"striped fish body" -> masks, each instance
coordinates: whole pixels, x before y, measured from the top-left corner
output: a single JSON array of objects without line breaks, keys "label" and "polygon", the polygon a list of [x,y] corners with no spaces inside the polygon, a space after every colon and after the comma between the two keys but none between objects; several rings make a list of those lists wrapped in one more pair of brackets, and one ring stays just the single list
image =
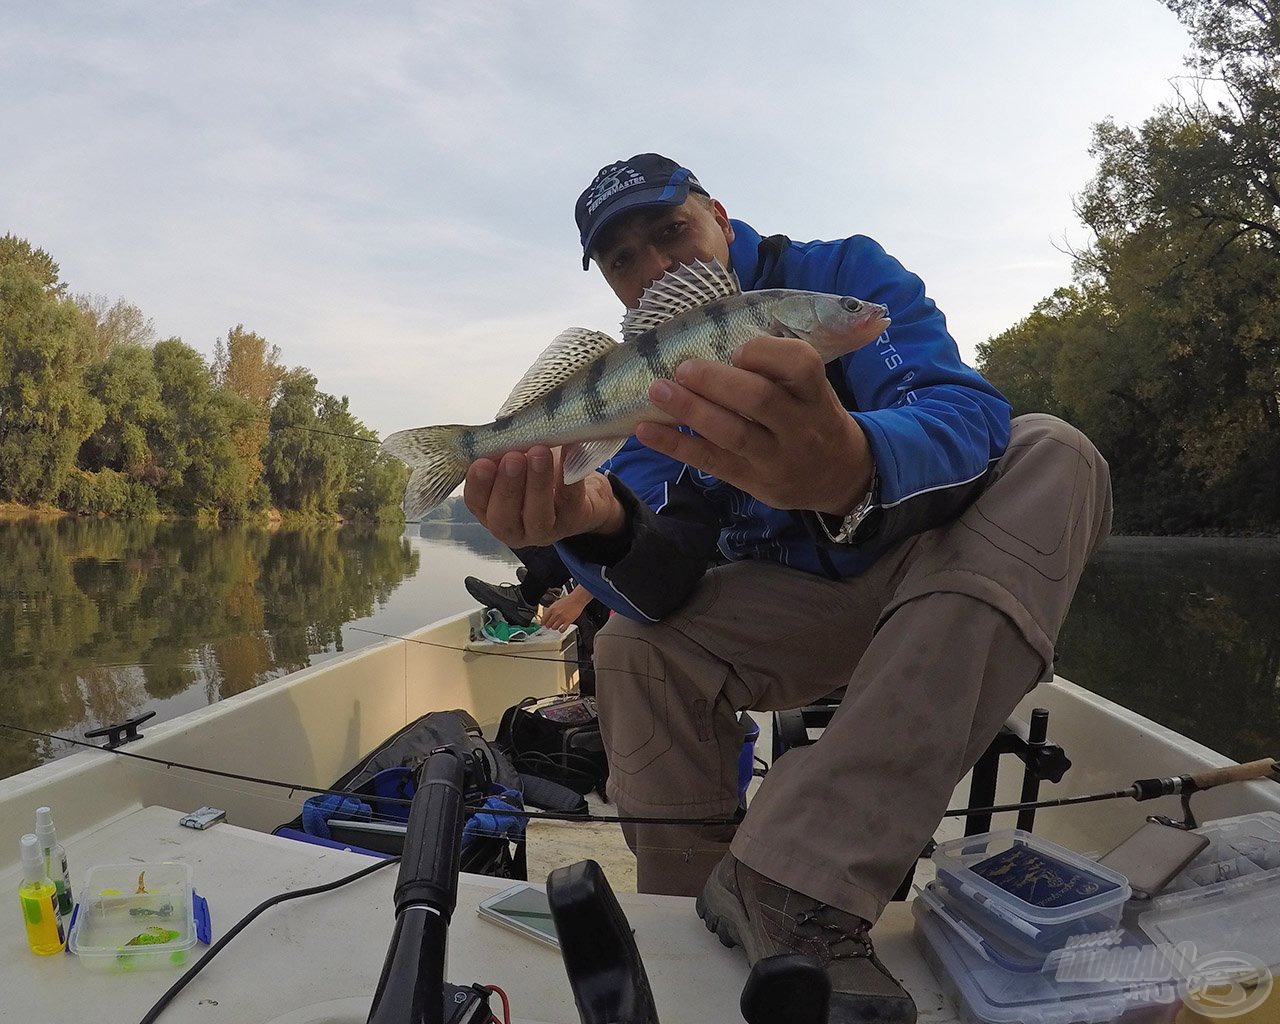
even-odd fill
[{"label": "striped fish body", "polygon": [[735,349],[748,339],[767,333],[773,321],[769,291],[732,296],[692,310],[635,336],[632,340],[602,352],[579,373],[548,391],[540,401],[480,426],[468,428],[458,439],[469,461],[537,444],[555,445],[629,437],[640,422],[672,422],[649,402],[648,390],[654,379],[672,379],[679,364],[692,358],[714,360],[728,364]]},{"label": "striped fish body", "polygon": [[402,431],[388,437],[382,447],[414,467],[405,497],[405,517],[416,520],[460,485],[471,462],[536,445],[563,446],[564,479],[569,484],[583,478],[618,451],[640,422],[674,422],[650,404],[647,392],[654,379],[672,378],[679,364],[694,357],[729,363],[737,346],[762,333],[798,337],[810,342],[827,362],[876,339],[888,324],[884,307],[852,298],[787,290],[740,292],[735,278],[716,264],[699,264],[672,272],[649,288],[638,309],[628,311],[623,323],[624,345],[601,333],[573,327],[556,338],[520,381],[493,421],[482,425],[442,425]]}]

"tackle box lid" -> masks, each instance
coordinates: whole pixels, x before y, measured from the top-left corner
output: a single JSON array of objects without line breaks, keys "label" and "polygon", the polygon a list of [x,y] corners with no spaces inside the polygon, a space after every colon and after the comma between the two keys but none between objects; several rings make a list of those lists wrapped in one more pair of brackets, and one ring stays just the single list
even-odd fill
[{"label": "tackle box lid", "polygon": [[981,905],[984,911],[1040,941],[1043,932],[1053,933],[1083,918],[1101,915],[1118,923],[1125,902],[1132,896],[1129,883],[1123,875],[1073,851],[1028,832],[1014,829],[963,837],[939,845],[932,856],[940,883],[956,894]]},{"label": "tackle box lid", "polygon": [[1138,917],[1139,926],[1152,940],[1176,946],[1183,943],[1190,944],[1188,955],[1197,961],[1200,970],[1209,970],[1211,960],[1226,970],[1233,955],[1246,965],[1251,956],[1268,968],[1280,968],[1280,871],[1261,871],[1190,890],[1163,895],[1152,901],[1152,908]]}]

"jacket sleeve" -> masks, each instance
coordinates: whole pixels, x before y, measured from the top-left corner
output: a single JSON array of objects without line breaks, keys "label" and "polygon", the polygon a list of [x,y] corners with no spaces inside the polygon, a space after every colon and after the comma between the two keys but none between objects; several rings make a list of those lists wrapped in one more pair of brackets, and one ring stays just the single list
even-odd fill
[{"label": "jacket sleeve", "polygon": [[839,243],[824,243],[841,248],[839,254],[826,253],[827,266],[836,268],[830,290],[885,304],[893,324],[878,341],[842,359],[846,401],[867,437],[879,476],[874,514],[857,541],[882,547],[955,518],[978,494],[989,470],[1004,452],[1009,436],[1010,406],[1000,393],[962,360],[942,314],[925,292],[923,282],[869,238],[856,236]]},{"label": "jacket sleeve", "polygon": [[587,535],[568,538],[555,546],[576,580],[611,609],[633,619],[657,621],[681,605],[698,582],[713,557],[720,528],[719,513],[689,478],[687,467],[630,439],[621,451],[605,465],[614,493],[627,512],[627,531],[615,539]]}]

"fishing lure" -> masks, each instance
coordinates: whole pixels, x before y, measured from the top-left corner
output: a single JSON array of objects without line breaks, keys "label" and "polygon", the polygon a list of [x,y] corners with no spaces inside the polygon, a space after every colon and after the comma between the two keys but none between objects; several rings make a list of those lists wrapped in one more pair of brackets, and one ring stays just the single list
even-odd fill
[{"label": "fishing lure", "polygon": [[166,943],[171,942],[179,938],[181,933],[177,930],[164,928],[159,926],[153,926],[130,939],[119,948],[123,950],[129,947]]}]

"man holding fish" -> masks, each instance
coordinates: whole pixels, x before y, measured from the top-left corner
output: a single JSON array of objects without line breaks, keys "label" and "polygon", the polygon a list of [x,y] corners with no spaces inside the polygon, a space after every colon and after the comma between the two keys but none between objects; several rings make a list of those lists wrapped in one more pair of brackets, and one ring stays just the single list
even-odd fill
[{"label": "man holding fish", "polygon": [[[697,911],[724,942],[743,946],[749,960],[786,952],[804,952],[822,961],[833,982],[831,1021],[914,1021],[913,1001],[874,955],[867,933],[937,825],[955,786],[1027,691],[1052,675],[1053,645],[1084,564],[1110,530],[1111,502],[1107,463],[1077,430],[1046,415],[1011,418],[1004,397],[964,363],[923,283],[868,237],[800,244],[731,219],[688,170],[654,153],[603,167],[576,205],[586,269],[592,260],[627,310],[621,347],[605,336],[589,359],[564,354],[595,332],[565,332],[520,384],[495,422],[454,445],[450,474],[464,471],[466,505],[508,547],[554,543],[577,580],[617,612],[596,640],[597,692],[614,799],[623,815],[727,820],[737,812],[738,710],[798,708],[847,687],[833,720],[815,744],[790,751],[772,768],[737,829],[697,824],[627,826],[642,891],[698,896]],[[500,433],[522,417],[551,425],[581,405],[583,421],[607,426],[539,435]],[[426,463],[428,443],[411,430],[387,446],[417,465]],[[621,352],[643,381],[641,400],[622,402]],[[434,468],[409,489],[430,500],[448,481]]]}]

